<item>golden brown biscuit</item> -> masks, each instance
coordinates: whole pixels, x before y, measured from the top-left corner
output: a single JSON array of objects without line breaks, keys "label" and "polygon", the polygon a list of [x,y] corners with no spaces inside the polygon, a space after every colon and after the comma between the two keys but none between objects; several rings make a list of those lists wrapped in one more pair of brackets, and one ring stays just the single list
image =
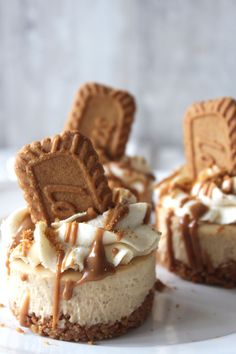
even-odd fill
[{"label": "golden brown biscuit", "polygon": [[24,196],[29,206],[32,219],[35,222],[44,220],[48,223],[52,222],[56,219],[64,219],[72,215],[77,212],[83,212],[91,208],[101,213],[109,207],[112,203],[112,193],[108,186],[102,165],[98,161],[98,157],[89,139],[75,130],[74,132],[66,132],[61,135],[57,135],[52,138],[47,138],[40,142],[33,142],[32,144],[24,146],[17,156],[15,166],[15,170],[21,187],[24,191]]},{"label": "golden brown biscuit", "polygon": [[186,112],[184,125],[185,145],[186,155],[189,172],[192,177],[196,178],[200,171],[215,164],[222,168],[224,168],[230,173],[236,173],[236,100],[227,97],[194,104]]},{"label": "golden brown biscuit", "polygon": [[76,95],[72,110],[66,123],[65,130],[78,130],[91,139],[96,149],[100,155],[104,154],[108,159],[119,159],[124,153],[126,145],[130,132],[132,123],[134,118],[135,106],[135,102],[133,97],[128,92],[114,89],[109,87],[94,83],[87,83],[80,88]]}]

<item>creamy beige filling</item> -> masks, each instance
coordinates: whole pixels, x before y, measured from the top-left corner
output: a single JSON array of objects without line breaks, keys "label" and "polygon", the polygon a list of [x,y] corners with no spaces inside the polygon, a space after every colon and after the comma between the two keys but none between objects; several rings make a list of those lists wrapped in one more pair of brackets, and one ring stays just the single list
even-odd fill
[{"label": "creamy beige filling", "polygon": [[[234,261],[236,262],[236,224],[222,225],[205,222],[198,222],[197,237],[200,248],[200,252],[197,256],[202,258],[202,259],[205,264],[210,262],[213,267],[216,268],[229,262]],[[174,216],[171,221],[171,233],[173,252],[175,259],[182,262],[187,265],[190,266],[189,256],[184,239],[182,230],[180,224],[181,217]],[[167,218],[168,214],[168,210],[161,207],[157,207],[158,223],[159,230],[163,233],[162,234],[159,244],[158,253],[161,261],[165,262],[169,260],[167,259],[170,255],[168,241]]]},{"label": "creamy beige filling", "polygon": [[[99,323],[112,323],[124,317],[128,316],[141,305],[149,291],[152,289],[155,282],[155,252],[152,252],[150,255],[136,258],[128,265],[118,267],[116,273],[98,281],[92,281],[77,285],[76,283],[81,277],[81,273],[70,270],[63,273],[60,282],[60,291],[59,312],[65,315],[69,315],[72,323],[89,326]],[[18,311],[19,317],[25,310],[25,304],[29,295],[29,302],[27,312],[29,315],[33,313],[42,318],[51,317],[54,310],[55,274],[39,266],[33,269],[18,259],[11,264],[11,272],[8,278],[8,284],[10,300],[10,306]],[[59,321],[58,326],[63,328],[63,321]],[[71,292],[71,284],[73,285]]]}]

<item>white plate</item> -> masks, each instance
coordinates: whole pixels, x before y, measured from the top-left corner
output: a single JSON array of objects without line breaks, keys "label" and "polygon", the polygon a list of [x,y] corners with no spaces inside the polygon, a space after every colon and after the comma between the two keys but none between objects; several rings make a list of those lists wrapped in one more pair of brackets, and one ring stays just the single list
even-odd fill
[{"label": "white plate", "polygon": [[[114,354],[123,351],[123,354],[133,353],[137,354],[142,353],[195,353],[199,352],[218,353],[233,353],[236,341],[236,290],[230,290],[192,284],[181,280],[159,267],[157,273],[159,277],[168,287],[162,293],[156,292],[154,306],[151,317],[143,326],[122,337],[112,340],[101,342],[93,346],[84,344],[61,342],[37,336],[25,329],[26,334],[20,334],[15,330],[19,326],[10,312],[7,308],[0,309],[0,322],[6,325],[0,329],[0,354],[9,353],[20,353],[24,354],[35,353],[71,353],[93,353]],[[0,208],[0,215],[2,216],[22,205],[23,199],[15,183],[6,183],[0,186],[1,203]],[[0,294],[0,302],[6,302],[3,283]]]}]

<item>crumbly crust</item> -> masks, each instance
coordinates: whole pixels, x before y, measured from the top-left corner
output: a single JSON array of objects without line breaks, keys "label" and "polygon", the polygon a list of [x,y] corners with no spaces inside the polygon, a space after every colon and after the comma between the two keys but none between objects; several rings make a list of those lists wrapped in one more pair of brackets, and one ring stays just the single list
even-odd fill
[{"label": "crumbly crust", "polygon": [[[175,264],[173,269],[169,270],[184,279],[192,282],[197,283],[212,285],[218,286],[226,288],[232,288],[236,286],[236,262],[232,261],[225,264],[223,264],[216,268],[214,268],[210,265],[204,265],[203,270],[199,271],[194,270],[182,262],[175,260]],[[167,262],[162,262],[162,265],[169,269]]]},{"label": "crumbly crust", "polygon": [[[33,332],[43,336],[51,337],[52,338],[67,341],[84,342],[95,341],[117,337],[122,335],[131,329],[139,326],[143,323],[150,313],[152,308],[154,296],[154,291],[151,290],[141,305],[127,317],[113,323],[109,323],[105,324],[101,323],[91,326],[82,326],[77,323],[71,323],[69,320],[69,316],[61,315],[59,320],[64,322],[63,328],[52,328],[52,316],[49,318],[42,319],[34,314],[27,316],[27,324]],[[18,319],[18,310],[13,308],[12,310],[14,314]]]}]

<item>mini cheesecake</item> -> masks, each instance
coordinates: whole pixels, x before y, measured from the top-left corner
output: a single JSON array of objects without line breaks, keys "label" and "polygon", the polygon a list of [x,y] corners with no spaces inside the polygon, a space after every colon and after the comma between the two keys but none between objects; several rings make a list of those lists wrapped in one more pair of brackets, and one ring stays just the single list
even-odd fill
[{"label": "mini cheesecake", "polygon": [[162,233],[159,245],[158,254],[158,261],[170,270],[185,279],[195,282],[204,283],[227,287],[232,287],[236,285],[236,177],[226,172],[226,170],[213,166],[202,171],[197,178],[190,178],[188,173],[186,167],[181,168],[155,186],[156,213],[156,226]]},{"label": "mini cheesecake", "polygon": [[97,214],[90,210],[86,212],[76,214],[64,220],[56,221],[48,225],[44,220],[33,223],[28,208],[18,210],[11,214],[2,224],[2,238],[9,243],[7,258],[7,280],[10,306],[21,325],[30,327],[35,333],[62,340],[75,341],[92,341],[116,337],[141,324],[151,312],[153,300],[153,292],[155,281],[155,256],[159,238],[158,232],[149,225],[150,207],[147,203],[135,202],[135,197],[125,190],[119,189],[114,192],[114,206],[101,214]]},{"label": "mini cheesecake", "polygon": [[103,165],[108,181],[110,188],[115,188],[120,187],[125,188],[129,190],[136,196],[138,201],[150,203],[151,205],[152,201],[153,187],[155,178],[150,167],[147,162],[143,157],[137,156],[129,157],[131,156],[124,156],[119,160],[115,161],[104,161]]}]

